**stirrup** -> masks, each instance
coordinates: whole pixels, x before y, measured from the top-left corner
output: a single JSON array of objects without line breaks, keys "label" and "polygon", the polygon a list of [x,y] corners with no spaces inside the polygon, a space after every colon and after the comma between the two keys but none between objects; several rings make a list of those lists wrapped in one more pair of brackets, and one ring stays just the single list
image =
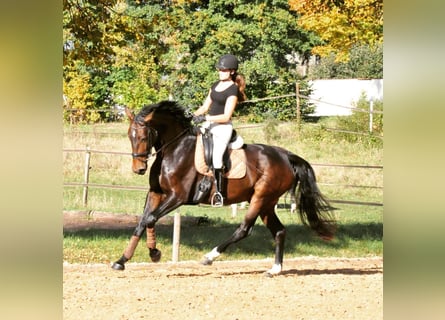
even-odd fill
[{"label": "stirrup", "polygon": [[217,191],[216,191],[213,195],[211,199],[211,206],[214,207],[222,207],[223,205],[223,197],[221,193]]}]

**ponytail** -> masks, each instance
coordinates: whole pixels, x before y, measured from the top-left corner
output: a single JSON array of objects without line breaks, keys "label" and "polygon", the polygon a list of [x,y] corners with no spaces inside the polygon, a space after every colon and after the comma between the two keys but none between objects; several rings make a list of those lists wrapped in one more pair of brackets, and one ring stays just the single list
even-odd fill
[{"label": "ponytail", "polygon": [[246,82],[244,76],[235,72],[232,77],[232,79],[238,87],[239,88],[238,97],[238,102],[242,102],[247,100],[247,97],[245,93]]}]

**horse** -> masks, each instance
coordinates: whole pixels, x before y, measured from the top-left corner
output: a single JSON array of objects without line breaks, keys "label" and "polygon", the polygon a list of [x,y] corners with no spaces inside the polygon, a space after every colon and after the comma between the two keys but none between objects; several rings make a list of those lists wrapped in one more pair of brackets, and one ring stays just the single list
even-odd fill
[{"label": "horse", "polygon": [[[210,194],[197,202],[194,196],[201,180],[206,177],[195,169],[194,160],[197,136],[192,113],[174,101],[165,101],[143,106],[138,115],[126,107],[126,113],[129,119],[128,137],[132,148],[132,171],[140,175],[146,174],[148,157],[155,156],[149,172],[149,188],[145,201],[143,213],[121,257],[111,265],[114,270],[124,270],[126,262],[131,259],[141,237],[147,232],[146,244],[152,261],[157,263],[161,258],[161,251],[156,248],[156,237],[155,224],[162,217],[183,205],[210,204],[211,196],[216,189],[213,184]],[[282,270],[286,231],[275,212],[275,207],[281,195],[288,191],[296,199],[300,220],[321,238],[327,241],[332,240],[335,234],[336,224],[329,201],[319,190],[313,168],[307,161],[295,154],[281,147],[262,144],[243,144],[246,157],[246,175],[238,179],[225,179],[225,192],[224,205],[229,205],[245,201],[249,202],[248,209],[242,222],[230,237],[205,255],[202,261],[203,265],[210,265],[231,245],[247,237],[259,216],[270,232],[275,242],[275,258],[272,268],[266,271],[267,275],[272,276],[280,274]],[[296,197],[297,184],[298,192]]]}]

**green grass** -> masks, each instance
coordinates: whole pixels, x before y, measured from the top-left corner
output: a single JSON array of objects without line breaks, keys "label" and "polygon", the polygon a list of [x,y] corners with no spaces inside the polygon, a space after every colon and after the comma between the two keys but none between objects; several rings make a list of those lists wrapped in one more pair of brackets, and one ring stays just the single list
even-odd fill
[{"label": "green grass", "polygon": [[[291,213],[286,209],[278,209],[277,213],[287,230],[287,237],[285,247],[285,258],[292,258],[311,255],[315,256],[356,257],[379,256],[383,255],[383,217],[381,208],[373,207],[362,207],[343,205],[334,210],[338,220],[338,229],[335,240],[326,242],[318,238],[306,227],[301,224],[297,215]],[[219,208],[215,209],[207,206],[185,206],[180,209],[182,216],[199,216],[208,218],[208,223],[197,225],[183,225],[181,229],[180,260],[200,260],[202,256],[231,235],[242,220],[245,210],[239,210],[237,216],[232,218],[230,208]],[[110,263],[120,257],[133,231],[126,229],[114,231],[91,230],[72,232],[64,232],[64,261],[72,263]],[[221,258],[227,260],[272,258],[274,253],[274,243],[269,231],[258,219],[251,235],[242,241],[231,246]],[[163,253],[163,261],[171,261],[173,227],[169,225],[157,225],[157,237],[158,247]],[[149,262],[148,252],[145,246],[145,239],[142,239],[131,261],[138,262]]]},{"label": "green grass", "polygon": [[[383,252],[383,207],[352,205],[333,203],[339,227],[335,240],[327,243],[314,236],[308,228],[302,226],[296,214],[292,214],[286,209],[278,209],[277,213],[287,229],[287,237],[285,247],[285,258],[290,258],[309,255],[320,256],[353,257],[381,256]],[[383,165],[383,148],[365,142],[355,143],[338,140],[330,133],[323,131],[323,121],[331,126],[332,119],[325,119],[318,125],[304,124],[300,133],[296,132],[294,123],[279,124],[272,138],[268,134],[267,127],[243,128],[238,129],[246,143],[263,142],[284,147],[300,155],[311,163]],[[209,220],[209,224],[197,226],[182,225],[181,232],[180,260],[200,260],[204,254],[231,235],[242,220],[245,211],[241,209],[235,218],[231,217],[230,207],[216,209],[205,206],[184,206],[180,209],[183,216],[206,216]],[[330,199],[382,203],[384,191],[380,188],[358,188],[346,185],[383,187],[383,173],[381,169],[368,169],[314,166],[321,191]],[[105,231],[100,229],[74,232],[64,232],[64,260],[73,263],[109,263],[120,257],[132,234],[132,230]],[[82,187],[64,186],[63,191],[63,210],[88,210],[141,215],[147,191],[100,188],[89,187],[87,207],[82,204]],[[64,149],[83,149],[88,145],[92,150],[130,152],[130,145],[126,134],[128,123],[117,123],[75,127],[70,125],[65,128]],[[123,186],[138,186],[148,189],[148,177],[135,175],[131,171],[131,157],[127,155],[93,153],[91,157],[90,183]],[[221,260],[273,258],[274,242],[269,232],[258,219],[251,235],[244,240],[230,247]],[[64,182],[83,182],[84,154],[64,152]],[[171,261],[172,226],[158,225],[157,230],[158,247],[163,253],[163,261]],[[148,253],[143,239],[138,247],[132,261],[141,262],[149,261]],[[283,196],[279,203],[289,203],[288,197]]]}]

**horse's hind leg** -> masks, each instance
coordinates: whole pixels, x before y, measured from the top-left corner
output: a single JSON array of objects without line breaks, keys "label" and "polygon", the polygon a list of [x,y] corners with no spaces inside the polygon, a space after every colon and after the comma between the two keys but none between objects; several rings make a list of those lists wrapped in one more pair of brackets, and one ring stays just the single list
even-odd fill
[{"label": "horse's hind leg", "polygon": [[248,212],[244,220],[241,224],[232,235],[231,237],[216,247],[210,252],[205,255],[202,264],[207,265],[211,265],[216,258],[227,249],[230,245],[235,243],[247,237],[250,233],[258,215],[256,214],[250,216]]},{"label": "horse's hind leg", "polygon": [[284,246],[286,234],[286,230],[278,218],[275,212],[273,207],[268,210],[261,213],[261,217],[263,222],[267,227],[270,231],[272,235],[275,240],[275,259],[274,264],[272,268],[265,273],[271,276],[279,274],[282,270],[282,266],[284,253]]}]

